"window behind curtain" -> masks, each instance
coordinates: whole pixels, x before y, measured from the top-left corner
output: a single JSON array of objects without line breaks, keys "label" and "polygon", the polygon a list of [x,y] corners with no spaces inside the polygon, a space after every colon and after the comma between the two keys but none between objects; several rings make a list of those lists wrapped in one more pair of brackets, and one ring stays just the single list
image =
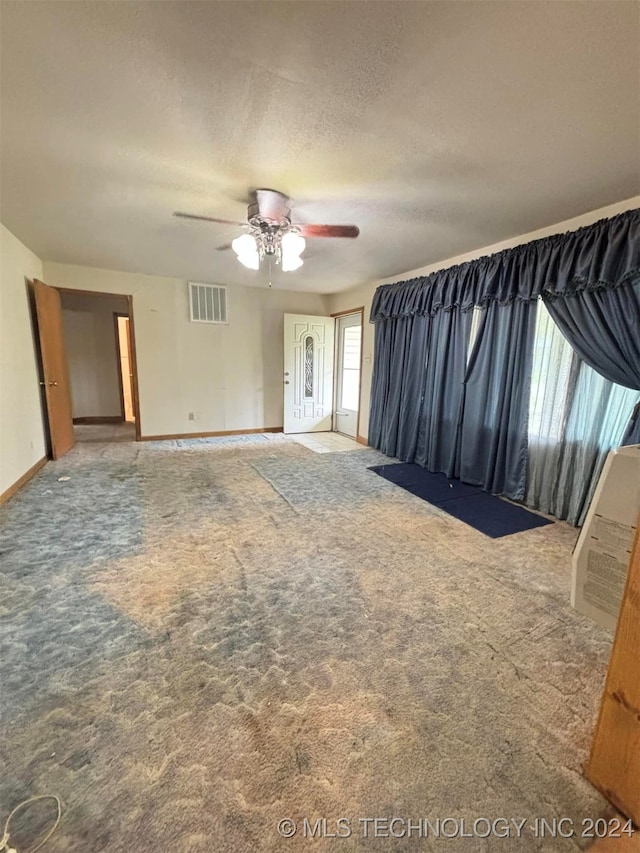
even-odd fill
[{"label": "window behind curtain", "polygon": [[530,400],[528,484],[526,501],[528,505],[567,520],[572,524],[582,524],[609,449],[619,445],[635,404],[640,400],[640,392],[617,385],[604,378],[580,359],[560,332],[542,303],[538,302]]}]

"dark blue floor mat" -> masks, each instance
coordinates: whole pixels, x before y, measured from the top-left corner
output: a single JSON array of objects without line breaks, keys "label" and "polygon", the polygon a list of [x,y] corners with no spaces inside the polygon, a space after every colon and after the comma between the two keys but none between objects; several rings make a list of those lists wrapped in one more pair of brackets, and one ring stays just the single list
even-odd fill
[{"label": "dark blue floor mat", "polygon": [[371,467],[370,470],[424,500],[437,506],[482,533],[492,538],[496,538],[551,524],[552,522],[523,508],[489,494],[478,487],[462,483],[458,480],[448,478],[443,474],[430,472],[413,463],[398,463]]},{"label": "dark blue floor mat", "polygon": [[491,538],[498,538],[551,524],[549,520],[533,513],[522,507],[513,504],[485,492],[437,504],[443,510]]},{"label": "dark blue floor mat", "polygon": [[438,504],[455,498],[482,493],[482,488],[462,483],[458,480],[447,478],[446,474],[429,472],[418,465],[410,463],[398,463],[371,467],[370,470],[421,498],[431,503]]}]

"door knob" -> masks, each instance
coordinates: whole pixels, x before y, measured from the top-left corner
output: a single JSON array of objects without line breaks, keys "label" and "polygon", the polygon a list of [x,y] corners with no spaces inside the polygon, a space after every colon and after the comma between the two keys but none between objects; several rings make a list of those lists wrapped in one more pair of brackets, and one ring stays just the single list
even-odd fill
[{"label": "door knob", "polygon": [[55,381],[50,381],[44,382],[46,381],[40,381],[39,385],[44,386],[48,385],[51,386],[56,386],[59,384]]},{"label": "door knob", "polygon": [[49,386],[56,386],[58,385],[57,381],[50,381],[48,382]]}]

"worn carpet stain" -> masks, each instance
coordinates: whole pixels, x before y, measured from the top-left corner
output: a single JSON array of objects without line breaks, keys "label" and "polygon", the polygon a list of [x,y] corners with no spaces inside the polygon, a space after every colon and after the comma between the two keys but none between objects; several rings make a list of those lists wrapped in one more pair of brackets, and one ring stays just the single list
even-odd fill
[{"label": "worn carpet stain", "polygon": [[[46,850],[91,853],[216,853],[307,850],[464,851],[573,851],[586,847],[587,840],[534,838],[533,818],[598,818],[608,807],[582,776],[610,649],[610,636],[569,609],[570,558],[577,531],[561,523],[494,541],[366,470],[386,458],[373,451],[318,455],[282,436],[155,443],[84,444],[46,468],[1,511],[0,659],[2,692],[0,711],[0,820],[24,797],[55,792],[63,800],[64,818]],[[359,817],[529,819],[521,838],[364,837]],[[353,833],[347,838],[304,838],[303,818],[326,818],[329,833],[338,818],[350,818]],[[19,816],[13,843],[28,850],[46,821],[40,812]],[[282,817],[298,821],[298,834],[285,840],[275,828]]]}]

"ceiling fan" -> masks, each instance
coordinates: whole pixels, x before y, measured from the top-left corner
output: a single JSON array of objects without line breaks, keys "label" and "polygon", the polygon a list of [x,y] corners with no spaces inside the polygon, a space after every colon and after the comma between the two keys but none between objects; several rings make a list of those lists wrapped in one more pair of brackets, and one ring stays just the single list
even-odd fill
[{"label": "ceiling fan", "polygon": [[190,219],[232,225],[247,228],[247,232],[234,239],[231,243],[220,246],[219,250],[233,249],[241,263],[248,268],[257,270],[262,259],[266,258],[280,265],[283,271],[292,271],[299,268],[303,263],[301,255],[306,245],[305,238],[329,237],[334,238],[357,238],[360,229],[353,225],[311,225],[292,223],[290,198],[284,194],[275,190],[261,188],[251,192],[247,218],[248,224],[206,216],[175,211],[173,216]]}]

